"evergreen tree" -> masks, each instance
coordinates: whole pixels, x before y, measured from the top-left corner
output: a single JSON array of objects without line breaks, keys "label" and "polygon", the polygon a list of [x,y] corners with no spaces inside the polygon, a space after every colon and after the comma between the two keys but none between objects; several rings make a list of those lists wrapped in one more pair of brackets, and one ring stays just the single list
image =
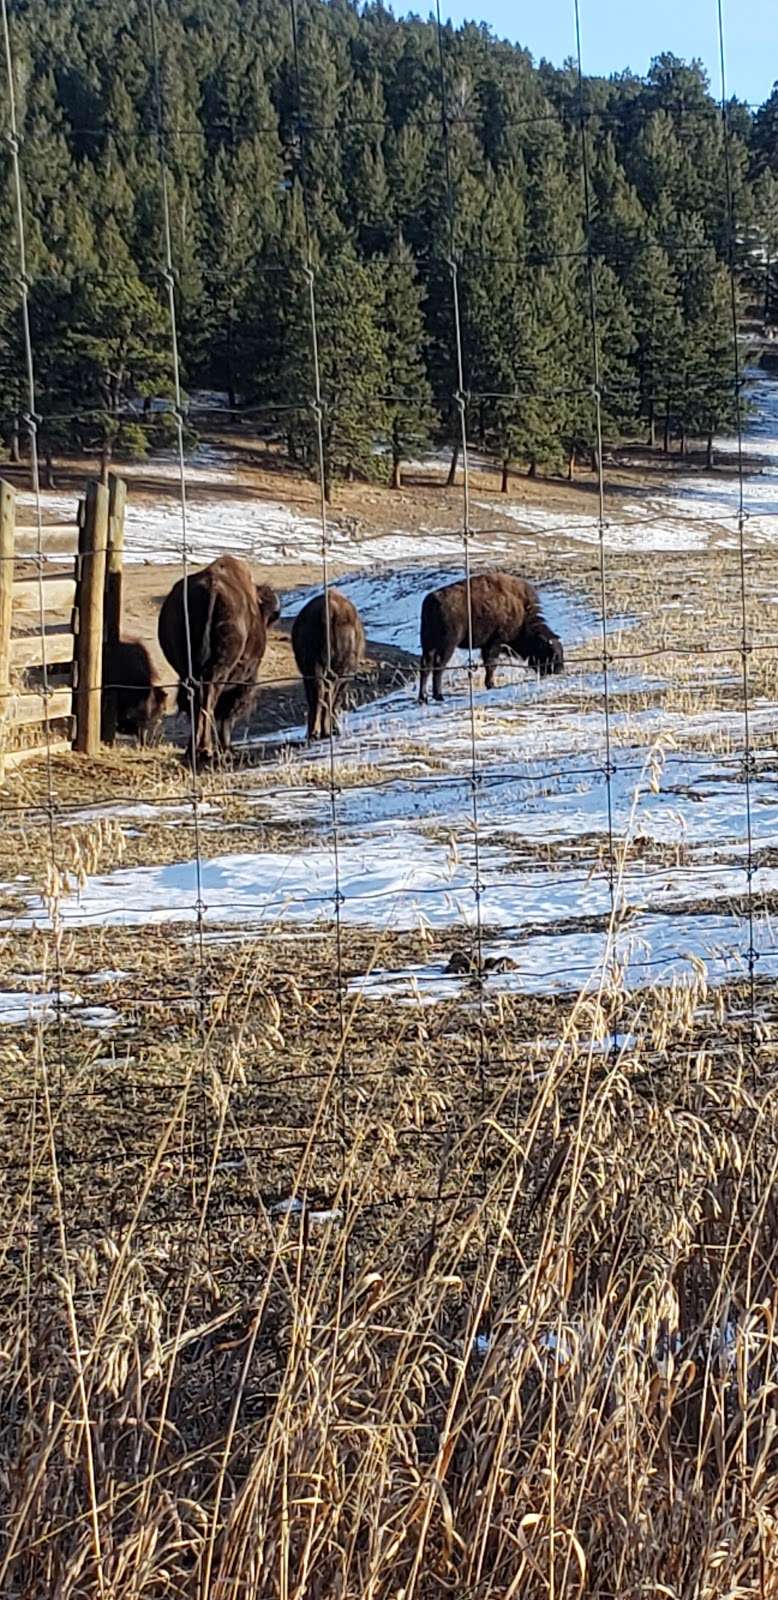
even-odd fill
[{"label": "evergreen tree", "polygon": [[423,314],[424,297],[411,251],[399,235],[391,247],[384,271],[384,299],[381,319],[385,336],[387,404],[392,461],[392,488],[400,489],[402,462],[410,450],[424,444],[428,438],[433,417],[430,386],[425,365],[426,335]]},{"label": "evergreen tree", "polygon": [[[442,31],[447,122],[443,138],[439,44],[435,24],[341,1],[300,0],[296,59],[284,0],[190,0],[157,8],[163,131],[181,354],[185,375],[255,402],[283,425],[292,459],[312,468],[306,231],[300,202],[305,192],[317,274],[323,375],[333,346],[327,401],[329,471],[370,471],[376,425],[394,428],[399,462],[411,436],[424,432],[430,391],[455,466],[459,430],[451,259],[456,263],[464,384],[471,432],[503,462],[555,468],[593,447],[590,332],[582,216],[578,77],[573,65],[534,67],[527,53],[472,25]],[[778,316],[778,89],[754,117],[735,101],[726,106],[727,157],[736,222],[734,239],[724,168],[724,125],[701,66],[663,54],[643,79],[628,73],[584,82],[591,177],[588,249],[593,253],[600,314],[603,426],[610,439],[633,427],[632,396],[650,433],[711,436],[732,422],[727,394],[723,266],[733,251],[739,280],[769,316]],[[165,380],[157,322],[166,254],[155,82],[146,9],[136,0],[78,7],[70,0],[11,0],[29,278],[46,453],[115,437],[128,446],[126,407],[116,412],[100,349],[103,316],[108,344],[122,319],[132,332],[131,384],[140,392]],[[0,260],[0,398],[3,440],[15,451],[21,404],[18,293],[11,270]],[[7,153],[0,152],[0,211],[6,239],[14,236]],[[420,397],[420,415],[389,413],[384,400],[400,383]],[[375,384],[347,344],[358,330],[380,376]],[[88,438],[76,413],[85,409],[99,419]],[[403,261],[386,265],[399,233],[404,241]],[[102,301],[100,285],[116,284],[115,305]]]},{"label": "evergreen tree", "polygon": [[675,393],[683,340],[683,323],[677,281],[667,254],[658,244],[649,241],[635,260],[627,285],[632,308],[636,343],[636,364],[639,395],[639,411],[649,428],[649,443],[654,446],[656,418],[664,413],[668,427]]}]

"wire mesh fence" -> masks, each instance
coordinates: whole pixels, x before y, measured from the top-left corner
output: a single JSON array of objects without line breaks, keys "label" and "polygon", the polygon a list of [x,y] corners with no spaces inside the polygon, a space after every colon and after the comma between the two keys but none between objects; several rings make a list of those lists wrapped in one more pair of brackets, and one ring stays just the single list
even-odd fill
[{"label": "wire mesh fence", "polygon": [[[196,640],[186,604],[178,719],[161,745],[46,760],[20,770],[2,791],[5,875],[0,904],[8,987],[1,997],[5,1193],[2,1266],[6,1384],[3,1593],[384,1596],[769,1592],[776,1575],[772,1530],[775,1107],[772,1056],[776,632],[770,480],[778,413],[767,379],[741,372],[734,195],[721,7],[721,204],[729,247],[733,435],[716,446],[725,465],[646,489],[644,456],[608,450],[610,320],[600,305],[590,158],[592,127],[578,2],[573,15],[581,248],[533,253],[535,265],[575,259],[586,272],[589,367],[581,386],[471,388],[452,138],[472,120],[456,106],[450,31],[436,12],[437,106],[447,245],[415,253],[419,274],[447,274],[450,390],[433,398],[453,418],[451,490],[434,455],[405,470],[422,510],[377,510],[374,527],[351,528],[330,501],[321,301],[328,288],[309,217],[329,129],[307,115],[296,0],[289,0],[293,116],[284,132],[300,182],[299,315],[307,333],[308,387],[289,404],[210,406],[217,456],[191,463],[179,333],[180,271],[171,208],[170,133],[155,0],[143,31],[155,88],[145,133],[157,148],[162,284],[173,386],[169,454],[136,470],[154,489],[127,512],[127,560],[149,575],[141,599],[157,611],[179,573],[186,587],[201,562],[236,552],[279,589],[283,626],[323,591],[323,671],[334,678],[333,589],[357,606],[367,638],[367,666],[345,671],[353,705],[317,746],[305,744],[301,678],[270,629],[253,721],[232,762],[204,763]],[[554,407],[573,393],[584,402],[593,463],[584,484],[503,494],[508,467],[479,438],[481,402]],[[13,43],[24,22],[3,3],[8,135],[24,350],[22,420],[32,484],[19,543],[37,571],[43,637],[47,519],[59,505],[41,483],[36,363]],[[487,567],[535,581],[546,625],[564,646],[564,673],[532,672],[497,654],[474,611],[474,578]],[[268,416],[309,428],[311,472],[275,534],[268,497],[252,504],[229,460]],[[426,594],[464,580],[462,651],[445,662],[443,703],[418,704],[420,611]],[[501,256],[486,245],[477,262],[486,279]]]}]

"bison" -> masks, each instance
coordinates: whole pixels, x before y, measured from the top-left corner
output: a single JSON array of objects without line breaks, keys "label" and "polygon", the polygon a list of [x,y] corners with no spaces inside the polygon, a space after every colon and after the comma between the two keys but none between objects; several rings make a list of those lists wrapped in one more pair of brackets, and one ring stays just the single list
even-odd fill
[{"label": "bison", "polygon": [[296,662],[303,679],[308,708],[307,739],[326,738],[338,731],[335,713],[348,679],[358,671],[363,659],[365,643],[363,627],[353,603],[335,588],[327,591],[328,610],[325,609],[325,594],[317,595],[304,606],[293,623],[291,639]]},{"label": "bison", "polygon": [[468,647],[472,627],[472,648],[480,648],[485,669],[486,688],[493,688],[495,668],[501,650],[506,649],[519,656],[531,667],[544,674],[560,672],[564,664],[562,643],[543,618],[537,593],[527,581],[506,574],[495,573],[471,577],[470,582],[470,620],[468,614],[468,580],[462,580],[427,594],[422,604],[420,638],[422,655],[419,692],[419,703],[426,703],[428,676],[432,672],[434,699],[442,700],[442,673],[457,647]]},{"label": "bison", "polygon": [[190,714],[190,752],[193,763],[208,764],[215,754],[229,754],[234,720],[249,713],[256,695],[258,671],[266,650],[267,629],[281,614],[277,593],[268,585],[256,585],[247,563],[231,555],[222,555],[202,570],[179,580],[165,599],[159,616],[158,637],[164,655],[181,680],[177,708]]},{"label": "bison", "polygon": [[139,639],[116,640],[106,646],[103,653],[102,706],[102,740],[113,745],[116,732],[135,737],[139,745],[144,746],[162,718],[166,703],[166,692],[158,682],[147,648]]}]

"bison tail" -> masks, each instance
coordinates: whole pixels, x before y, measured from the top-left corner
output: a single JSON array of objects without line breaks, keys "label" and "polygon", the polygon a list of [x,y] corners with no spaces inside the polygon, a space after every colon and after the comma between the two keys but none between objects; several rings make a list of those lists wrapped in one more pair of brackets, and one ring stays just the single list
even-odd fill
[{"label": "bison tail", "polygon": [[420,641],[422,654],[426,656],[436,648],[440,640],[441,629],[439,621],[440,607],[438,598],[435,593],[428,593],[422,603],[420,629]]}]

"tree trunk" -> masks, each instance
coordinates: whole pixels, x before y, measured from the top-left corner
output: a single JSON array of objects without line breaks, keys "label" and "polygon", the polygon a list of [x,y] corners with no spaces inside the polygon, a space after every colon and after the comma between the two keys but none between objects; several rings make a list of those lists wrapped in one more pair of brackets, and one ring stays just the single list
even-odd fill
[{"label": "tree trunk", "polygon": [[107,485],[112,457],[112,443],[108,438],[103,441],[101,452],[100,483]]},{"label": "tree trunk", "polygon": [[664,424],[663,450],[665,454],[669,454],[670,448],[670,419],[669,410],[665,413]]},{"label": "tree trunk", "polygon": [[231,411],[237,411],[237,391],[231,383],[228,389],[228,404]]},{"label": "tree trunk", "polygon": [[20,426],[18,414],[15,414],[13,420],[10,445],[11,460],[13,464],[18,465],[21,459],[20,442]]},{"label": "tree trunk", "polygon": [[323,469],[323,485],[325,502],[328,506],[332,504],[332,486],[330,464],[325,454]]},{"label": "tree trunk", "polygon": [[534,480],[537,476],[537,459],[533,456],[530,461],[527,473],[527,477]]},{"label": "tree trunk", "polygon": [[711,470],[713,466],[713,433],[711,429],[707,434],[706,455],[706,466],[708,470]]},{"label": "tree trunk", "polygon": [[298,456],[294,432],[290,429],[287,433],[287,451],[289,459],[292,464],[296,464],[298,460]]},{"label": "tree trunk", "polygon": [[652,404],[650,413],[649,422],[648,444],[649,448],[654,449],[656,444],[656,430],[654,410]]},{"label": "tree trunk", "polygon": [[568,460],[568,479],[571,483],[575,481],[576,455],[576,451],[575,448],[572,448],[569,453]]},{"label": "tree trunk", "polygon": [[600,463],[599,454],[597,448],[594,446],[591,450],[591,470],[593,474],[598,474],[600,470]]},{"label": "tree trunk", "polygon": [[228,319],[227,342],[227,379],[228,403],[231,410],[236,410],[234,366],[234,340],[233,317],[233,308],[231,305]]},{"label": "tree trunk", "polygon": [[391,483],[392,490],[400,490],[402,487],[402,466],[400,457],[396,455],[393,457]]},{"label": "tree trunk", "polygon": [[446,485],[449,488],[455,486],[460,446],[459,439],[454,444]]},{"label": "tree trunk", "polygon": [[679,455],[684,456],[686,452],[686,439],[685,428],[682,427],[679,440]]},{"label": "tree trunk", "polygon": [[45,470],[44,479],[46,488],[51,489],[56,487],[53,474],[53,458],[51,449],[48,446],[45,451]]},{"label": "tree trunk", "polygon": [[509,461],[506,457],[502,463],[501,493],[506,494],[508,493],[509,481]]},{"label": "tree trunk", "polygon": [[354,471],[352,463],[350,461],[346,467],[345,476],[347,483],[353,483],[354,479]]}]

